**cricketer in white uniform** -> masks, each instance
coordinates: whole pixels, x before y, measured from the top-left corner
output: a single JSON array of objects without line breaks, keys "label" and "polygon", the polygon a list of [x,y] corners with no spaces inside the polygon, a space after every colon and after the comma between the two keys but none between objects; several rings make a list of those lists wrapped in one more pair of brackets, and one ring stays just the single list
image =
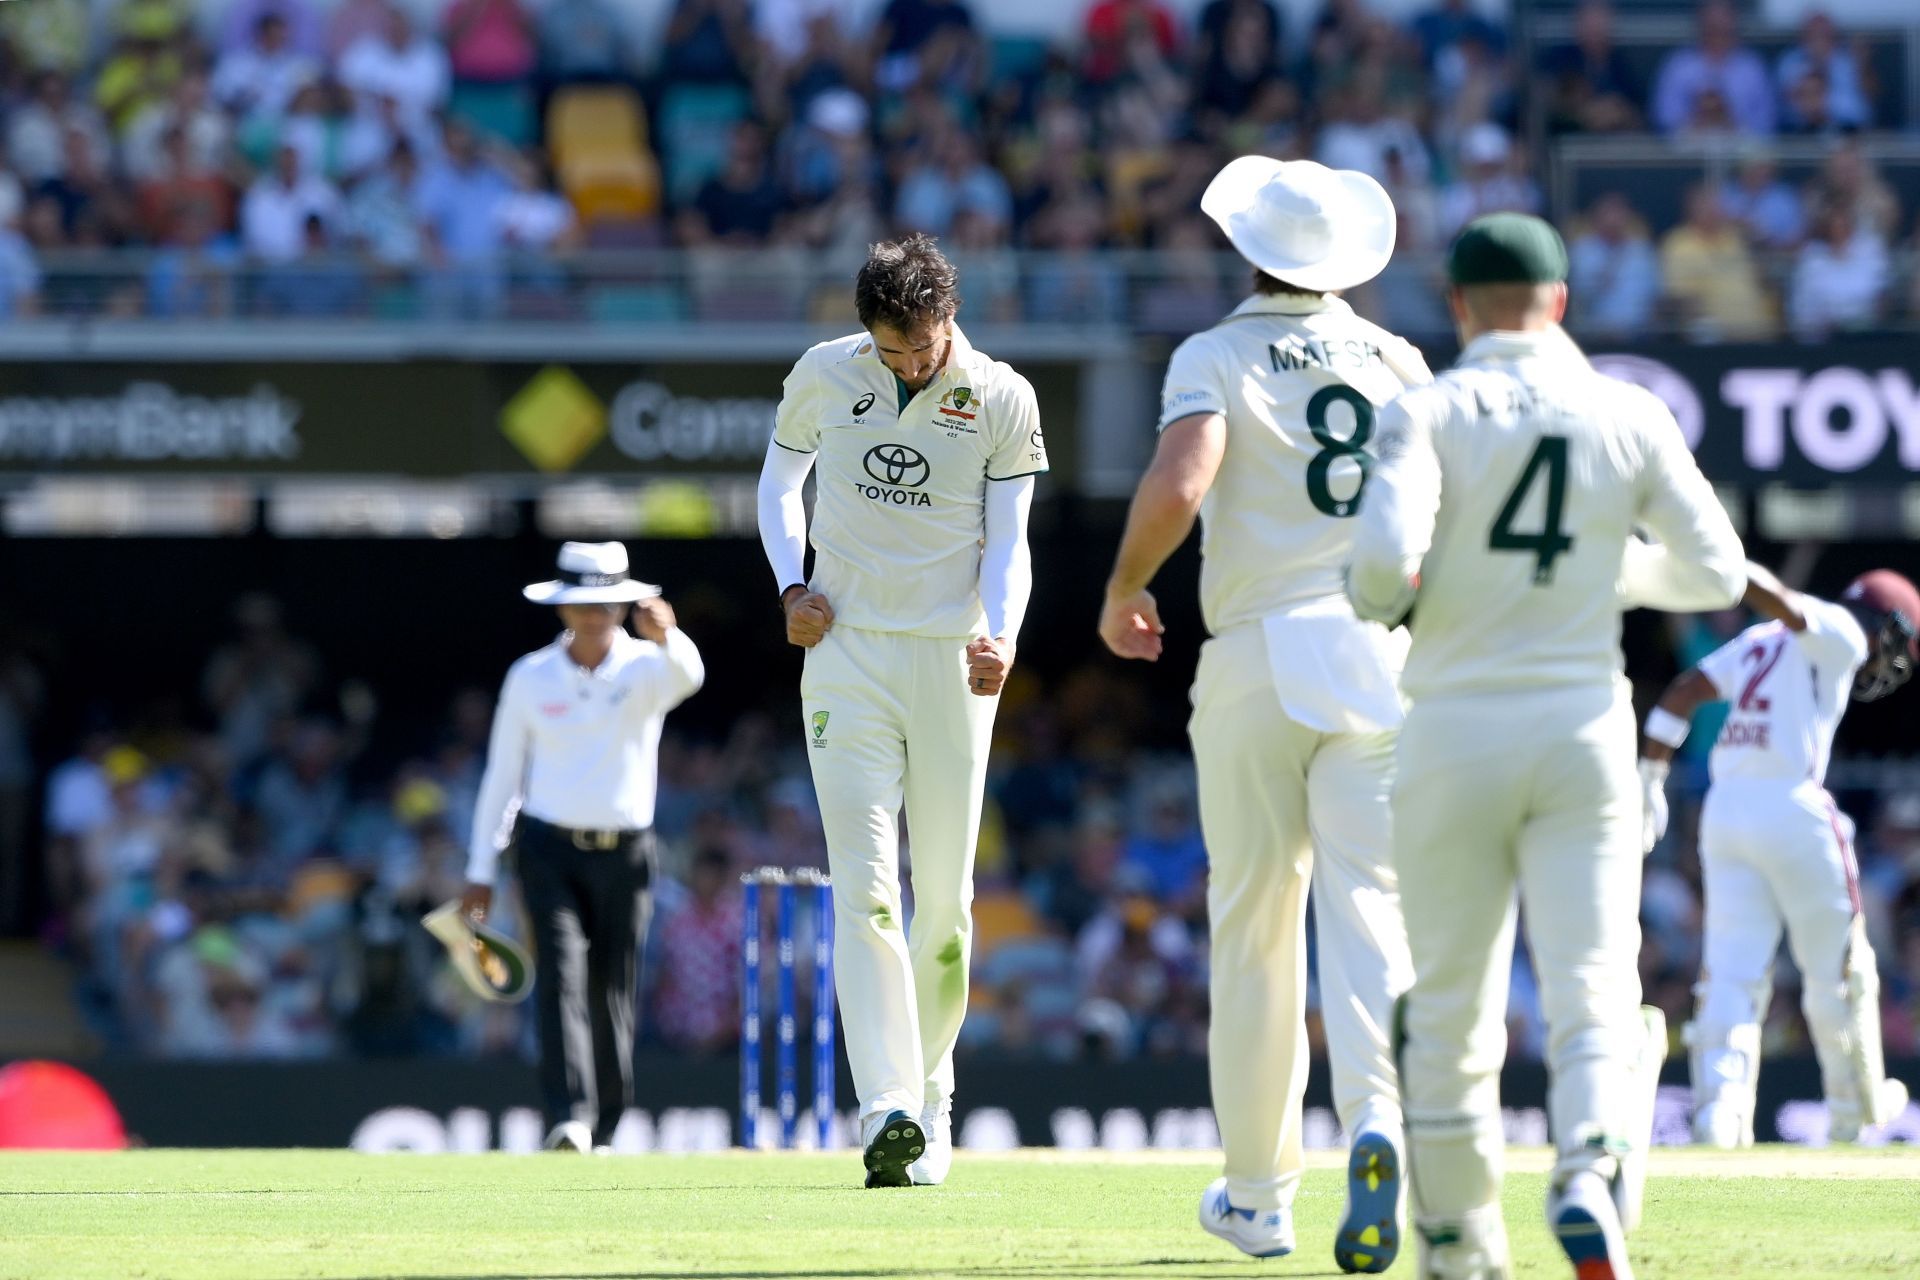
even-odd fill
[{"label": "cricketer in white uniform", "polygon": [[[1745,583],[1740,543],[1667,410],[1648,392],[1600,377],[1558,325],[1566,304],[1566,249],[1551,226],[1533,217],[1502,213],[1470,223],[1449,254],[1450,302],[1465,345],[1457,366],[1391,404],[1380,417],[1381,461],[1366,490],[1348,586],[1360,616],[1395,621],[1414,608],[1393,814],[1395,849],[1415,973],[1396,1026],[1422,1276],[1480,1280],[1511,1275],[1499,1200],[1504,1146],[1498,1096],[1518,888],[1549,1034],[1550,1120],[1559,1154],[1549,1190],[1548,1220],[1582,1280],[1627,1280],[1624,1234],[1634,1223],[1665,1021],[1644,1019],[1637,975],[1641,818],[1634,717],[1618,642],[1622,603],[1701,609],[1731,605]],[[1629,560],[1627,538],[1644,524],[1664,545]]]},{"label": "cricketer in white uniform", "polygon": [[[1016,371],[974,349],[956,323],[956,274],[928,237],[875,246],[856,283],[856,306],[867,331],[818,345],[802,356],[787,379],[760,484],[760,532],[781,591],[789,639],[807,648],[801,686],[808,752],[827,837],[836,911],[835,973],[850,1064],[862,1111],[862,1140],[869,1187],[939,1183],[951,1164],[952,1054],[967,1004],[973,869],[992,721],[1032,586],[1026,526],[1035,480],[1048,462],[1033,389]],[[904,802],[910,836],[914,913],[909,932],[903,914],[897,817]],[[806,519],[800,491],[810,470],[817,475],[811,579],[802,576]]]},{"label": "cricketer in white uniform", "polygon": [[1307,1079],[1305,913],[1311,874],[1334,1101],[1351,1142],[1348,1214],[1336,1237],[1336,1258],[1345,1271],[1385,1271],[1399,1249],[1402,1119],[1389,1038],[1393,1002],[1413,978],[1391,859],[1389,798],[1405,636],[1356,618],[1342,588],[1356,514],[1364,497],[1377,407],[1432,376],[1414,347],[1356,315],[1334,292],[1365,283],[1389,261],[1396,219],[1388,194],[1365,174],[1246,156],[1225,166],[1201,203],[1256,270],[1254,293],[1217,326],[1187,339],[1173,354],[1163,390],[1159,447],[1135,497],[1100,621],[1104,641],[1121,657],[1158,659],[1162,626],[1147,583],[1202,518],[1201,604],[1209,633],[1193,684],[1191,728],[1208,860],[1211,935],[1209,1065],[1226,1171],[1202,1196],[1200,1223],[1253,1256],[1278,1256],[1294,1248],[1291,1207],[1302,1173],[1302,1097]]},{"label": "cricketer in white uniform", "polygon": [[1833,1141],[1854,1141],[1864,1126],[1886,1123],[1907,1106],[1907,1087],[1884,1073],[1876,960],[1866,935],[1851,837],[1853,827],[1823,785],[1834,736],[1850,698],[1868,702],[1898,689],[1914,670],[1920,599],[1911,581],[1887,569],[1857,578],[1837,604],[1789,590],[1760,566],[1750,566],[1746,603],[1767,620],[1748,629],[1673,681],[1645,722],[1642,767],[1650,814],[1644,841],[1650,849],[1665,827],[1664,784],[1673,752],[1685,741],[1690,713],[1703,703],[1725,699],[1731,708],[1708,762],[1712,781],[1701,818],[1700,849],[1705,895],[1705,936],[1695,1018],[1687,1029],[1695,1103],[1694,1140],[1720,1149],[1752,1145],[1762,1023],[1772,995],[1772,969],[1783,926],[1803,981],[1802,1004],[1821,1068]]}]

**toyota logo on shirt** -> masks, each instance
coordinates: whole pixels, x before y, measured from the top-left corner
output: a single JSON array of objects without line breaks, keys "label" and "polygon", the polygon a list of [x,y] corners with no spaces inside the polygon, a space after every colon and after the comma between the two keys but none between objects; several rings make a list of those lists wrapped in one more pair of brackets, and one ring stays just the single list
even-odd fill
[{"label": "toyota logo on shirt", "polygon": [[864,468],[868,475],[876,481],[887,485],[917,488],[925,484],[930,475],[930,467],[925,457],[915,449],[904,445],[888,443],[875,446],[867,451],[863,461]]}]

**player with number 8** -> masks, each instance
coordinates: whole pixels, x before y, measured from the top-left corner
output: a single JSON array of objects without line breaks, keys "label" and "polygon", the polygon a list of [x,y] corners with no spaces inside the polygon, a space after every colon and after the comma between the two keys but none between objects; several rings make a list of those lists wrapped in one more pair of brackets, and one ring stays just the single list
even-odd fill
[{"label": "player with number 8", "polygon": [[1335,1238],[1336,1260],[1345,1271],[1386,1271],[1399,1248],[1402,1118],[1387,1032],[1394,998],[1412,979],[1391,856],[1388,800],[1400,706],[1396,679],[1407,638],[1355,617],[1341,589],[1355,521],[1368,485],[1377,406],[1431,377],[1416,349],[1358,316],[1336,293],[1372,278],[1391,256],[1396,216],[1387,194],[1366,175],[1248,156],[1225,167],[1201,201],[1255,270],[1254,293],[1218,325],[1183,342],[1166,372],[1159,447],[1135,498],[1099,625],[1107,646],[1122,657],[1157,659],[1162,628],[1148,582],[1201,515],[1203,523],[1202,609],[1210,633],[1194,682],[1191,730],[1209,865],[1208,902],[1212,937],[1210,1069],[1226,1172],[1202,1196],[1201,1225],[1253,1256],[1274,1256],[1293,1247],[1290,1208],[1302,1171],[1301,1102],[1306,1076],[1304,914],[1310,878],[1316,910],[1320,986],[1336,1110],[1350,1140],[1348,1210]]}]

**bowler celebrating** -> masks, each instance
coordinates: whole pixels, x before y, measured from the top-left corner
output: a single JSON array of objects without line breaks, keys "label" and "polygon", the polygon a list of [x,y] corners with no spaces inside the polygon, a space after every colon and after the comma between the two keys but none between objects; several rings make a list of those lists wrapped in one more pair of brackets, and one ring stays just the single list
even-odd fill
[{"label": "bowler celebrating", "polygon": [[[1600,376],[1558,324],[1566,308],[1567,255],[1557,232],[1538,218],[1502,213],[1472,222],[1450,250],[1451,305],[1464,347],[1456,367],[1392,403],[1381,417],[1381,463],[1366,491],[1348,583],[1356,614],[1389,621],[1418,606],[1402,688],[1411,703],[1399,738],[1393,836],[1415,976],[1396,1023],[1422,1275],[1457,1280],[1506,1280],[1511,1274],[1500,1204],[1502,1133],[1497,1093],[1518,890],[1549,1032],[1550,1118],[1558,1156],[1549,1184],[1548,1221],[1581,1280],[1630,1280],[1623,1235],[1633,1225],[1664,1023],[1648,1023],[1639,1004],[1640,789],[1634,765],[1634,715],[1618,642],[1623,603],[1712,610],[1732,604],[1744,586],[1741,545],[1668,410],[1649,393]],[[1641,524],[1663,540],[1651,555],[1628,557],[1625,544]]]},{"label": "bowler celebrating", "polygon": [[[973,348],[957,325],[956,273],[930,237],[876,244],[857,276],[855,302],[864,331],[812,347],[788,375],[759,486],[759,522],[790,641],[807,649],[801,684],[806,739],[826,833],[835,900],[836,980],[861,1119],[867,1187],[940,1183],[951,1165],[952,1054],[967,1003],[973,867],[992,722],[1032,587],[1026,527],[1035,481],[1048,466],[1034,394],[1024,377]],[[912,839],[913,919],[907,930],[900,885],[898,816],[903,803]],[[812,577],[803,568],[808,531],[801,487],[817,468]]]}]

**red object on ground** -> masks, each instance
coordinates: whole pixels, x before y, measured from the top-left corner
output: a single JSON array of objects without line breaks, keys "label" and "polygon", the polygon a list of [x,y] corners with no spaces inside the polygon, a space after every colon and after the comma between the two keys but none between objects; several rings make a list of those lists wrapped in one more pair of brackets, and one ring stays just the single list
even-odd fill
[{"label": "red object on ground", "polygon": [[0,1069],[0,1148],[29,1149],[110,1150],[127,1148],[128,1139],[118,1110],[103,1088],[83,1072],[58,1062],[20,1061]]}]

